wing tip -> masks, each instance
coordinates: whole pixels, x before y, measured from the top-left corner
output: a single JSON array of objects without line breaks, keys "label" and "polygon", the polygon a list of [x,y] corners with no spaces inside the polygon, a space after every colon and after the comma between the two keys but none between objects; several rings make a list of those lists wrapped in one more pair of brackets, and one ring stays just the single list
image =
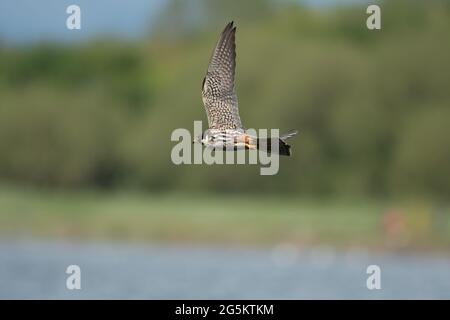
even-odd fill
[{"label": "wing tip", "polygon": [[234,22],[233,20],[229,22],[225,27],[222,33],[225,34],[229,32],[229,31],[234,32],[235,32],[236,28],[235,24],[234,26]]}]

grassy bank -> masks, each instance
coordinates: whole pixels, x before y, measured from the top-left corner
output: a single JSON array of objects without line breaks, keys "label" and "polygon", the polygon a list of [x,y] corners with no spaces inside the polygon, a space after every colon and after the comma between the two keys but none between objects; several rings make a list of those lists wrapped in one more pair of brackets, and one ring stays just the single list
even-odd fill
[{"label": "grassy bank", "polygon": [[332,201],[306,200],[283,197],[251,197],[177,194],[165,195],[118,193],[62,193],[0,189],[0,234],[4,237],[25,237],[99,239],[127,241],[145,241],[240,245],[270,245],[282,242],[289,242],[300,245],[324,244],[340,247],[354,247],[424,249],[450,249],[450,226],[448,209],[439,211],[425,204],[406,204],[393,206],[387,203],[360,201]]}]

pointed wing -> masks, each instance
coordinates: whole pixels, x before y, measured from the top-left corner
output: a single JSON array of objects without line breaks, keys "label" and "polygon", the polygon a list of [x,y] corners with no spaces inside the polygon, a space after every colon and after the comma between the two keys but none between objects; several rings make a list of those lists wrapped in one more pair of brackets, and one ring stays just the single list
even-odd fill
[{"label": "pointed wing", "polygon": [[220,38],[217,43],[212,55],[208,69],[202,85],[202,98],[206,112],[210,129],[241,129],[242,127],[238,109],[238,102],[234,87],[235,69],[235,60],[236,56],[235,49],[235,37],[236,27],[233,26],[233,22],[229,22],[223,31]]}]

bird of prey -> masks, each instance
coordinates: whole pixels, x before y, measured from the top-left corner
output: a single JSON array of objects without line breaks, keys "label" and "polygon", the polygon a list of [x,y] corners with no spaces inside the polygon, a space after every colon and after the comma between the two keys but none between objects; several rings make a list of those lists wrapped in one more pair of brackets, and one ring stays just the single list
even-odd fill
[{"label": "bird of prey", "polygon": [[238,102],[235,90],[235,65],[236,61],[235,42],[236,27],[231,22],[226,25],[213,51],[207,71],[202,84],[202,98],[208,120],[209,128],[200,136],[195,139],[194,142],[200,143],[210,148],[225,150],[250,149],[263,149],[264,151],[277,153],[281,155],[290,156],[290,146],[284,141],[298,133],[294,130],[282,135],[278,139],[278,150],[271,150],[271,146],[274,145],[273,138],[263,139],[247,134],[241,122],[238,107]]}]

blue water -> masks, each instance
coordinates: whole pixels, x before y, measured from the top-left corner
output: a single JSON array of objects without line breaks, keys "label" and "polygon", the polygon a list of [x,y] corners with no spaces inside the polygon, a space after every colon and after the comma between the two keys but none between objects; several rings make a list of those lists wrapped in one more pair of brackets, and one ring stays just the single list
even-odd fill
[{"label": "blue water", "polygon": [[[107,299],[165,299],[303,299],[307,298],[334,299],[381,299],[450,298],[450,257],[382,254],[370,254],[364,251],[335,251],[329,248],[300,249],[287,244],[265,249],[251,249],[150,245],[92,244],[81,243],[14,241],[1,241],[0,246],[0,298],[53,299]],[[381,290],[369,290],[366,286],[366,267],[374,263],[381,268]],[[67,290],[66,285],[66,267],[74,264],[81,268],[81,290]]]}]

